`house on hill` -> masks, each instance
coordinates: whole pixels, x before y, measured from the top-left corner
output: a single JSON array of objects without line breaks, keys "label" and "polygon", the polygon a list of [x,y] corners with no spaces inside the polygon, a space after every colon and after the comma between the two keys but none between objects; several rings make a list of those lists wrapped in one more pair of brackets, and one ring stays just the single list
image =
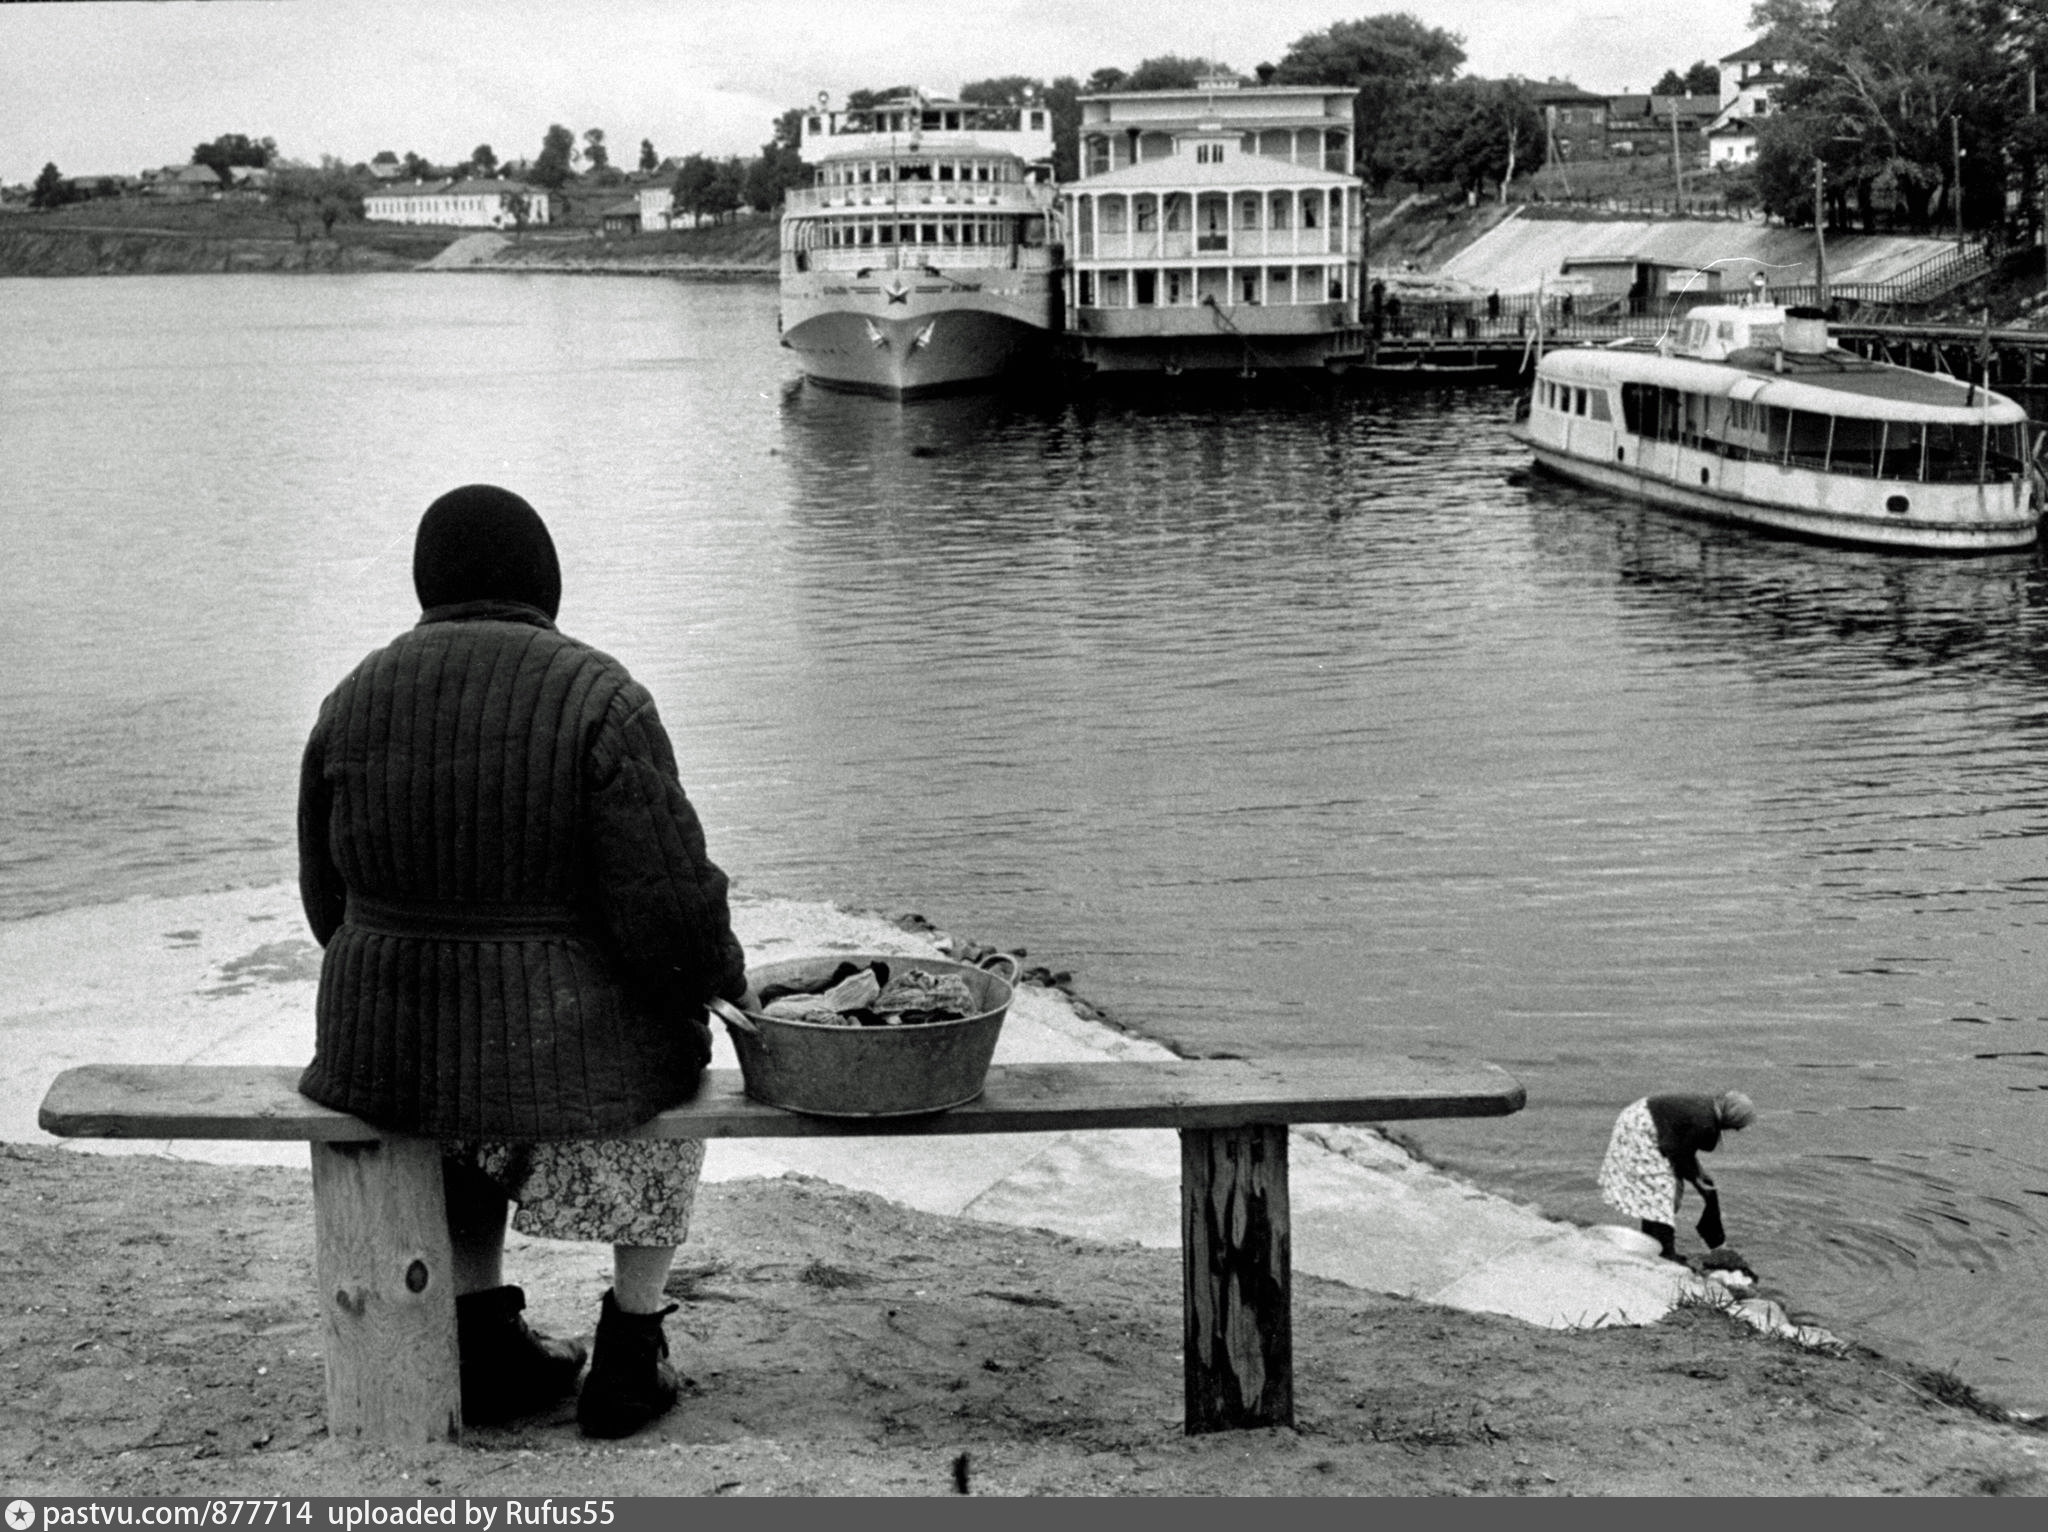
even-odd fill
[{"label": "house on hill", "polygon": [[1771,113],[1773,91],[1784,82],[1790,68],[1788,51],[1774,38],[1766,37],[1720,59],[1720,109],[1706,130],[1710,164],[1734,166],[1752,163],[1757,152],[1756,120]]},{"label": "house on hill", "polygon": [[1716,95],[1627,94],[1608,98],[1607,144],[1610,157],[1670,157],[1675,123],[1680,155],[1688,160],[1695,160],[1706,151],[1705,131],[1719,113],[1721,102]]},{"label": "house on hill", "polygon": [[515,198],[525,198],[524,225],[543,225],[552,221],[550,193],[538,187],[500,179],[478,178],[459,181],[412,182],[402,186],[384,186],[368,191],[364,197],[365,220],[407,224],[500,229],[519,226],[522,221],[515,211]]},{"label": "house on hill", "polygon": [[1609,154],[1609,100],[1568,82],[1554,81],[1530,86],[1528,95],[1543,115],[1550,158],[1567,164],[1606,159]]},{"label": "house on hill", "polygon": [[223,190],[223,183],[218,173],[209,165],[194,163],[177,167],[174,172],[166,166],[166,174],[153,184],[156,194],[178,199],[217,198]]},{"label": "house on hill", "polygon": [[642,203],[637,195],[608,205],[601,209],[600,216],[601,232],[606,236],[634,235],[642,231]]}]

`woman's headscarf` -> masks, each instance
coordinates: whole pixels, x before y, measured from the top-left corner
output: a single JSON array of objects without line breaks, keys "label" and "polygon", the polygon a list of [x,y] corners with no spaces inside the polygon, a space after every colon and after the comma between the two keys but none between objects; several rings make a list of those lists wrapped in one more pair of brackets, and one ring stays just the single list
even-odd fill
[{"label": "woman's headscarf", "polygon": [[1725,1129],[1739,1131],[1754,1123],[1756,1116],[1756,1110],[1749,1097],[1739,1091],[1729,1091],[1717,1097],[1715,1103],[1717,1121]]},{"label": "woman's headscarf", "polygon": [[552,619],[557,615],[561,592],[560,570],[553,542],[542,519],[522,497],[495,486],[475,483],[452,490],[434,501],[423,516],[416,537],[413,570],[416,591],[423,609],[484,600],[516,602],[539,609]]}]

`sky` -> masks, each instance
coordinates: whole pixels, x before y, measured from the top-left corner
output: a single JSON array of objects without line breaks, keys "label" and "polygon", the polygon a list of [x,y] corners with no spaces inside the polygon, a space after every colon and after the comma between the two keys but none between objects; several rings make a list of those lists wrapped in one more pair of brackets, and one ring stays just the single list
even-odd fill
[{"label": "sky", "polygon": [[1468,73],[1568,79],[1595,92],[1645,91],[1665,70],[1728,54],[1749,41],[1751,0],[951,0],[492,0],[36,0],[0,4],[0,183],[27,183],[49,162],[68,175],[123,173],[188,161],[193,147],[230,131],[275,140],[282,155],[311,162],[328,153],[354,164],[386,149],[448,163],[488,142],[502,160],[536,156],[549,124],[602,129],[614,162],[631,167],[645,138],[662,154],[757,154],[782,110],[855,89],[913,83],[936,95],[988,76],[1075,77],[1165,54],[1214,58],[1244,73],[1282,56],[1295,39],[1340,21],[1401,9],[1464,38]]}]

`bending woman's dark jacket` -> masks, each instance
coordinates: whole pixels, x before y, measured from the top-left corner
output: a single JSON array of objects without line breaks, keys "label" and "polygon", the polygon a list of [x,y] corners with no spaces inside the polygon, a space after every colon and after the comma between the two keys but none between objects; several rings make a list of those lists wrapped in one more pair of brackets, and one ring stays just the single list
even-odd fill
[{"label": "bending woman's dark jacket", "polygon": [[303,757],[299,811],[302,898],[313,932],[327,950],[318,994],[316,1054],[299,1085],[305,1095],[386,1128],[441,1138],[533,1139],[612,1135],[690,1097],[711,1049],[704,1002],[744,993],[744,956],[730,928],[726,877],[711,861],[651,697],[615,659],[559,633],[544,612],[518,603],[477,601],[425,611],[418,626],[366,658],[325,701]]},{"label": "bending woman's dark jacket", "polygon": [[1722,1131],[1714,1097],[1702,1095],[1671,1094],[1647,1097],[1646,1106],[1657,1133],[1658,1147],[1682,1181],[1697,1182],[1703,1173],[1697,1157],[1700,1152],[1712,1152],[1718,1145]]}]

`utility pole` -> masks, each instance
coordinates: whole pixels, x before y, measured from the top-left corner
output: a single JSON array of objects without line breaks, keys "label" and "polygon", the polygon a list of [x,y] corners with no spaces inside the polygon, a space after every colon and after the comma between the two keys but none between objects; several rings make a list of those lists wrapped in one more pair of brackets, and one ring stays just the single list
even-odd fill
[{"label": "utility pole", "polygon": [[[2033,169],[2034,174],[2040,178],[2042,235],[2041,240],[2044,251],[2044,262],[2048,262],[2048,176],[2042,176],[2042,168],[2037,161]],[[2038,102],[2036,84],[2037,69],[2030,67],[2028,74],[2028,110],[2030,117],[2038,114]],[[2048,297],[2048,287],[2044,287],[2044,297]],[[2044,282],[2048,282],[2048,276],[2044,276]]]},{"label": "utility pole", "polygon": [[1673,169],[1676,186],[1676,194],[1682,211],[1685,192],[1684,177],[1681,163],[1679,125],[1675,98],[1667,98],[1669,108],[1672,148]]},{"label": "utility pole", "polygon": [[1814,175],[1814,215],[1816,230],[1816,306],[1825,309],[1827,304],[1827,278],[1825,240],[1824,162],[1816,158]]},{"label": "utility pole", "polygon": [[1964,238],[1962,203],[1963,199],[1959,114],[1951,114],[1952,138],[1953,190],[1955,235],[1959,246]]}]

